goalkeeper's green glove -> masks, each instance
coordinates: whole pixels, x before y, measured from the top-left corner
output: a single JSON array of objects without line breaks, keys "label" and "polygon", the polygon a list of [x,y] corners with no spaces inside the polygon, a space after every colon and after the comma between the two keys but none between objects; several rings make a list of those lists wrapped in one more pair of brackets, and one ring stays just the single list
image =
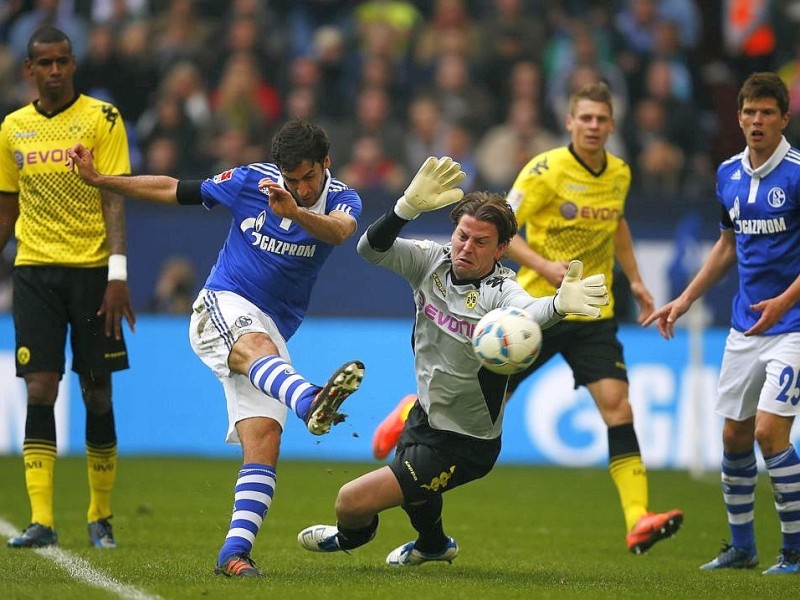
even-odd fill
[{"label": "goalkeeper's green glove", "polygon": [[402,196],[396,202],[394,211],[400,218],[411,221],[422,213],[432,211],[459,201],[463,197],[464,191],[456,187],[465,179],[466,175],[461,169],[461,165],[446,156],[439,159],[435,157],[428,157],[412,180]]},{"label": "goalkeeper's green glove", "polygon": [[566,273],[554,299],[554,307],[557,313],[563,316],[568,314],[585,315],[597,318],[601,314],[601,310],[596,306],[604,306],[609,304],[608,292],[603,274],[596,274],[581,280],[583,265],[581,261],[573,260],[569,265]]}]

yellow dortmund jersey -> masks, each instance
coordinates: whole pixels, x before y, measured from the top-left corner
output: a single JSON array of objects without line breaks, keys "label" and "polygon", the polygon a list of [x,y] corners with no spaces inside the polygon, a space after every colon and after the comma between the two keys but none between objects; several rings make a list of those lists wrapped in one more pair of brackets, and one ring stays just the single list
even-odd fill
[{"label": "yellow dortmund jersey", "polygon": [[83,183],[78,174],[70,171],[65,164],[66,150],[79,142],[91,150],[98,171],[105,174],[130,175],[130,162],[126,131],[119,112],[113,105],[81,94],[73,103],[54,115],[46,116],[30,104],[6,116],[0,128],[0,192],[18,193],[20,212],[15,229],[17,241],[16,265],[33,265],[50,264],[87,267],[107,265],[108,252],[100,191]]},{"label": "yellow dortmund jersey", "polygon": [[[611,293],[615,255],[615,236],[619,221],[622,217],[631,177],[629,166],[616,156],[606,153],[607,165],[601,173],[595,174],[566,146],[540,154],[527,163],[518,176],[508,196],[508,201],[514,209],[520,228],[524,227],[526,240],[530,248],[546,259],[552,261],[568,261],[579,258],[584,264],[584,276],[605,273],[611,303],[602,309],[601,318],[610,318],[613,314],[614,299]],[[538,272],[522,266],[518,275],[518,282],[533,296],[552,295],[556,290]],[[590,320],[589,317],[569,316],[574,320]]]}]

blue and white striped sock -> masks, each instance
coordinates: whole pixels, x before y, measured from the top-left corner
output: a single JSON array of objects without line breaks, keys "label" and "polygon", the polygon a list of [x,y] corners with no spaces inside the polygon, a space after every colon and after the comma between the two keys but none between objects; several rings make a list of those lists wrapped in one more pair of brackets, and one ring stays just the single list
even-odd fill
[{"label": "blue and white striped sock", "polygon": [[755,549],[754,518],[755,489],[758,476],[755,453],[751,451],[746,453],[737,454],[724,452],[723,455],[721,476],[724,502],[726,506],[728,522],[731,532],[731,545],[737,548],[748,549]]},{"label": "blue and white striped sock", "polygon": [[271,504],[276,484],[276,472],[275,467],[256,463],[243,464],[240,470],[235,488],[233,513],[228,534],[218,556],[218,565],[222,565],[231,556],[241,553],[250,553],[256,537]]},{"label": "blue and white striped sock", "polygon": [[800,460],[794,446],[790,445],[788,449],[778,454],[764,458],[770,476],[773,489],[775,506],[780,520],[783,540],[782,548],[791,550],[800,551],[800,507],[800,464]]},{"label": "blue and white striped sock", "polygon": [[319,387],[309,383],[287,362],[278,355],[268,355],[256,359],[250,367],[248,375],[252,384],[268,395],[285,404],[298,415],[301,419],[305,420],[312,402],[318,392]]}]

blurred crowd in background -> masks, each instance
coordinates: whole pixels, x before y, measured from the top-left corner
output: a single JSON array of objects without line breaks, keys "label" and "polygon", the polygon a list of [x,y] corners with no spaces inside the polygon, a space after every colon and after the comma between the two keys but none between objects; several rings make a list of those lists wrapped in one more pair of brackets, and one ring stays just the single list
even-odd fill
[{"label": "blurred crowd in background", "polygon": [[793,118],[786,134],[792,144],[800,142],[800,0],[4,0],[0,6],[0,115],[34,100],[37,92],[22,68],[28,36],[42,24],[52,24],[70,35],[78,63],[77,90],[116,103],[128,125],[134,171],[197,179],[248,162],[270,160],[269,143],[274,129],[294,116],[321,123],[332,138],[332,172],[359,191],[367,203],[396,198],[427,155],[450,155],[469,173],[465,188],[507,192],[521,167],[535,154],[567,142],[564,121],[570,91],[588,82],[605,79],[614,93],[617,128],[608,149],[632,164],[632,193],[654,204],[665,198],[709,201],[713,196],[716,165],[744,147],[736,120],[736,91],[746,75],[755,70],[777,70],[792,91]]}]

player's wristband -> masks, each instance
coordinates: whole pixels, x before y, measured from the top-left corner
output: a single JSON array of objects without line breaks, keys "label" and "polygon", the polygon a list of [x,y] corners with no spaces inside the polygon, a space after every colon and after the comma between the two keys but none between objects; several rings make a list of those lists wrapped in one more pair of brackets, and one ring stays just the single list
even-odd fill
[{"label": "player's wristband", "polygon": [[109,256],[108,267],[108,281],[114,280],[127,281],[127,259],[125,255],[119,254],[113,254]]}]

